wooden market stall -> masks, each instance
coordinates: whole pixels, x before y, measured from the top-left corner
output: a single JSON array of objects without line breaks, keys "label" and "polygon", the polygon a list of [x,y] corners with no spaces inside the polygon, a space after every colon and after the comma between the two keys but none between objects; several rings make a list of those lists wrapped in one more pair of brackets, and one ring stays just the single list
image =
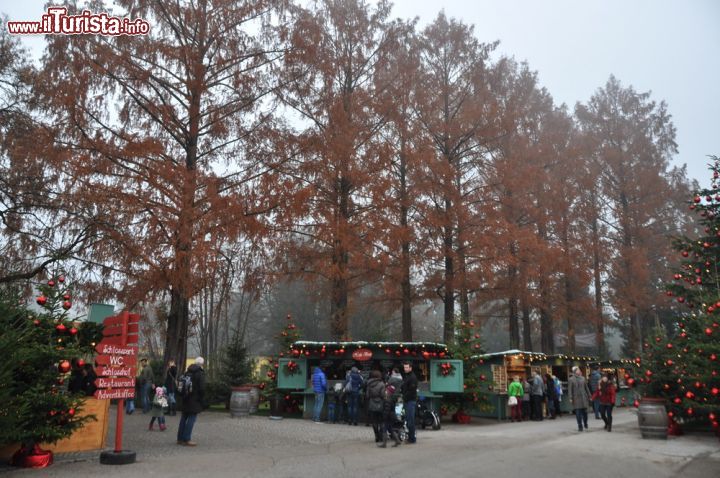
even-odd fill
[{"label": "wooden market stall", "polygon": [[588,363],[596,359],[594,357],[565,354],[549,355],[539,352],[531,352],[514,349],[505,351],[480,355],[472,357],[481,361],[480,368],[480,373],[488,377],[487,392],[490,402],[490,406],[483,410],[473,410],[472,414],[477,416],[497,418],[497,420],[509,419],[509,410],[507,406],[507,394],[508,386],[514,376],[519,376],[521,380],[531,377],[531,369],[537,369],[542,375],[549,374],[555,376],[560,380],[563,390],[563,397],[561,401],[561,412],[570,412],[567,396],[567,382],[573,366],[579,366],[586,377],[588,372]]},{"label": "wooden market stall", "polygon": [[[369,342],[363,341],[331,342],[296,341],[292,346],[290,351],[279,359],[278,388],[288,393],[302,396],[304,418],[311,418],[314,399],[311,377],[315,366],[321,366],[327,378],[329,391],[338,383],[344,383],[346,375],[353,366],[357,367],[363,378],[367,380],[372,370],[380,370],[384,375],[394,367],[402,371],[402,362],[407,361],[411,362],[419,383],[419,397],[430,400],[434,407],[436,399],[441,398],[437,393],[457,392],[462,391],[463,380],[462,369],[462,361],[451,360],[446,344],[427,342]],[[452,363],[458,372],[450,376],[440,376],[434,364],[439,361]],[[325,418],[327,407],[324,407],[323,418]]]}]

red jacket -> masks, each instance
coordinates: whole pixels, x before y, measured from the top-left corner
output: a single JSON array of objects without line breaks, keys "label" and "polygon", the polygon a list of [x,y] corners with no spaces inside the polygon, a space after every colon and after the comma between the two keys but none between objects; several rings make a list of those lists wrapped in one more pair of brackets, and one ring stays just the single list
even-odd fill
[{"label": "red jacket", "polygon": [[610,383],[603,387],[601,382],[599,389],[599,399],[601,404],[608,405],[615,405],[616,397],[616,388],[614,384]]}]

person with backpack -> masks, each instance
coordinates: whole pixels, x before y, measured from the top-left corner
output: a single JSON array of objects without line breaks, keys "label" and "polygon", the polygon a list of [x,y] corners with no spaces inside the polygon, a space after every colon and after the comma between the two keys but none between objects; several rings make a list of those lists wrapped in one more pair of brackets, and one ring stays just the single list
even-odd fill
[{"label": "person with backpack", "polygon": [[385,384],[382,379],[382,373],[378,370],[373,370],[367,383],[365,394],[369,419],[372,425],[376,443],[381,443],[384,432],[384,421],[383,417]]},{"label": "person with backpack", "polygon": [[316,366],[312,378],[312,382],[314,394],[314,398],[313,421],[316,423],[321,423],[321,415],[325,397],[327,390],[327,380],[325,374],[320,366]]},{"label": "person with backpack", "polygon": [[358,410],[360,391],[363,384],[363,379],[357,367],[353,366],[347,380],[346,390],[349,390],[348,401],[348,412],[349,424],[352,425],[357,426],[358,422]]},{"label": "person with backpack", "polygon": [[176,415],[176,408],[177,400],[176,402],[177,380],[177,368],[174,360],[170,359],[168,363],[168,367],[165,379],[165,388],[167,392],[168,409],[168,413],[171,417]]},{"label": "person with backpack", "polygon": [[185,373],[178,381],[178,393],[182,399],[181,416],[178,429],[177,440],[178,445],[191,446],[196,446],[196,443],[191,440],[193,428],[199,413],[201,413],[204,407],[205,395],[205,373],[202,367],[204,363],[203,357],[197,357],[192,365],[190,365]]}]

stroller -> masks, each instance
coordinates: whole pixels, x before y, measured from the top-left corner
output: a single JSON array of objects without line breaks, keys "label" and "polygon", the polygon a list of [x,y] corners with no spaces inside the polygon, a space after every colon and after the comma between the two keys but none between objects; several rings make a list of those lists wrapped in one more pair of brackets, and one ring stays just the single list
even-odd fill
[{"label": "stroller", "polygon": [[408,431],[404,408],[403,404],[401,399],[396,403],[395,408],[394,419],[392,425],[392,432],[396,432],[400,441],[403,442],[407,439],[408,435]]}]

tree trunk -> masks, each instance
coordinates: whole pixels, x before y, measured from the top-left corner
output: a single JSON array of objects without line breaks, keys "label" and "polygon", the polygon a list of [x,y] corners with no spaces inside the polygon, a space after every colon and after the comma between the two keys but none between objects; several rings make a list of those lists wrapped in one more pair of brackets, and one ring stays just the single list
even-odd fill
[{"label": "tree trunk", "polygon": [[509,297],[508,301],[509,323],[510,349],[520,349],[520,338],[518,314],[518,304],[517,291],[519,290],[518,285],[518,270],[514,263],[515,257],[517,254],[517,244],[513,241],[510,245],[510,251],[513,262],[508,268],[508,287]]},{"label": "tree trunk", "polygon": [[530,313],[530,309],[527,300],[522,300],[521,303],[522,314],[523,330],[523,341],[524,345],[523,350],[529,352],[533,351],[531,330]]},{"label": "tree trunk", "polygon": [[[446,344],[453,343],[454,337],[454,308],[455,304],[454,277],[453,242],[452,226],[445,226],[444,231],[445,276],[443,296],[444,308],[444,324],[443,339]],[[450,201],[446,200],[446,213],[450,214]]]},{"label": "tree trunk", "polygon": [[331,322],[331,329],[334,339],[341,339],[348,338],[349,325],[348,320],[348,294],[349,290],[348,271],[349,255],[344,237],[346,233],[349,216],[350,196],[350,182],[342,176],[339,180],[339,203],[333,259],[334,267],[332,285]]},{"label": "tree trunk", "polygon": [[[602,293],[601,270],[600,247],[600,236],[597,215],[593,214],[591,224],[593,248],[593,271],[595,295],[595,331],[598,356],[602,359],[607,357],[607,353],[604,334],[604,330]],[[592,196],[592,207],[595,208],[595,195],[593,191]]]},{"label": "tree trunk", "polygon": [[400,207],[400,224],[403,231],[403,238],[401,246],[401,315],[402,341],[409,342],[413,340],[412,325],[412,290],[410,278],[410,268],[411,264],[410,251],[410,241],[408,231],[409,198],[407,188],[407,160],[404,153],[405,141],[403,137],[401,146],[400,163],[399,174],[400,172],[400,189],[399,193]]}]

